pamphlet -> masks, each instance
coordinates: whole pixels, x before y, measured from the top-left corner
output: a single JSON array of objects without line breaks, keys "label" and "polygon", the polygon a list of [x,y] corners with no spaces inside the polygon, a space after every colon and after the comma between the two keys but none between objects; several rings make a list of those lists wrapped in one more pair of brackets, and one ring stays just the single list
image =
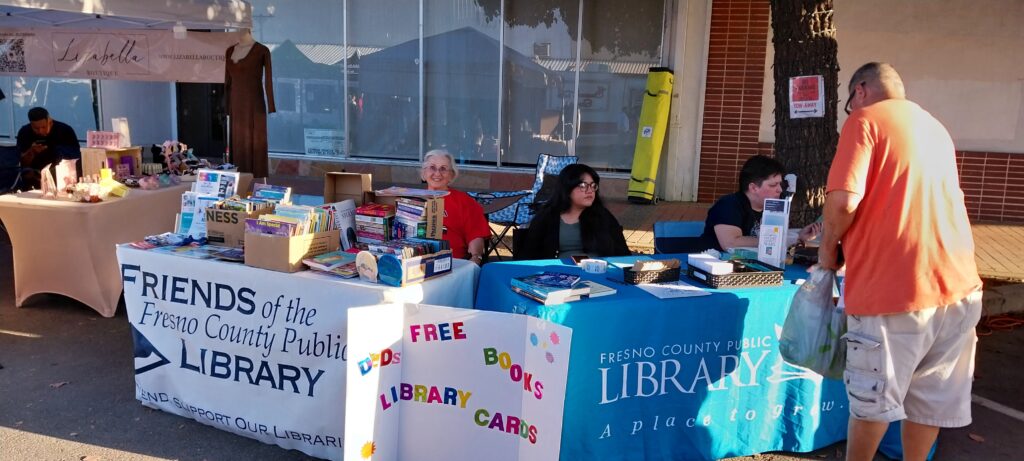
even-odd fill
[{"label": "pamphlet", "polygon": [[211,207],[221,199],[215,196],[206,196],[198,195],[196,198],[196,207],[188,227],[188,236],[194,239],[201,239],[206,237],[206,209]]},{"label": "pamphlet", "polygon": [[677,298],[706,296],[712,294],[707,289],[693,285],[682,280],[665,283],[649,284],[638,284],[637,287],[661,299],[668,299]]},{"label": "pamphlet", "polygon": [[790,202],[784,199],[770,199],[765,199],[758,239],[758,261],[778,267],[784,267],[785,260]]},{"label": "pamphlet", "polygon": [[197,170],[196,180],[193,184],[192,191],[199,194],[215,196],[223,199],[236,195],[240,173],[236,172],[223,171],[204,169]]},{"label": "pamphlet", "polygon": [[195,213],[196,200],[197,194],[191,191],[187,191],[182,194],[180,217],[178,226],[175,230],[176,233],[181,234],[187,234],[191,226]]}]

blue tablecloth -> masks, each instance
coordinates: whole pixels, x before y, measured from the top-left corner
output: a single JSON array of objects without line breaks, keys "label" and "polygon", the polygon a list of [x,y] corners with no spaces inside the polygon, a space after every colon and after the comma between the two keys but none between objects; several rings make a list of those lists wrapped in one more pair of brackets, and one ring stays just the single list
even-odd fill
[{"label": "blue tablecloth", "polygon": [[[820,375],[784,362],[779,354],[777,341],[791,300],[797,289],[794,280],[806,277],[805,269],[794,266],[786,271],[786,283],[779,287],[715,290],[709,296],[661,300],[635,286],[623,284],[621,269],[613,268],[605,275],[586,274],[566,259],[487,264],[482,268],[475,305],[478,309],[522,313],[540,317],[574,328],[563,423],[561,460],[689,459],[706,460],[772,451],[810,451],[846,439],[848,401],[841,381],[822,379]],[[616,295],[545,307],[509,290],[509,278],[544,270],[574,273],[619,290]],[[646,256],[607,259],[624,264]]]}]

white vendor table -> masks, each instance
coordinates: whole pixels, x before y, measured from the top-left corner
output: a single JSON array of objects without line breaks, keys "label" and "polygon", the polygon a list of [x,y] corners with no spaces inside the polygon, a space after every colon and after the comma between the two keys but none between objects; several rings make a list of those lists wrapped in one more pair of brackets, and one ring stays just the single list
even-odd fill
[{"label": "white vendor table", "polygon": [[452,273],[401,288],[340,279],[307,271],[290,274],[213,260],[202,260],[135,249],[124,245],[116,247],[121,267],[128,318],[132,326],[135,362],[136,398],[145,405],[195,420],[227,431],[327,459],[343,459],[347,360],[386,365],[402,357],[353,357],[348,354],[348,308],[391,302],[405,302],[471,308],[480,268],[465,260],[454,260]]},{"label": "white vendor table", "polygon": [[140,240],[148,236],[173,230],[175,216],[180,210],[181,195],[190,185],[182,184],[152,191],[133,189],[126,197],[109,199],[99,203],[83,203],[62,199],[43,199],[39,191],[0,196],[0,217],[11,239],[13,256],[16,305],[20,307],[30,296],[40,293],[57,293],[73,298],[87,305],[106,317],[115,315],[122,287],[115,252],[115,244]]}]

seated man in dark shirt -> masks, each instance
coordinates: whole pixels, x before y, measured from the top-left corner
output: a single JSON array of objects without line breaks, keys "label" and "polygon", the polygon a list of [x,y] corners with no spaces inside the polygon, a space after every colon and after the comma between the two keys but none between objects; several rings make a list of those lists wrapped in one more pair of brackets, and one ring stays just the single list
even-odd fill
[{"label": "seated man in dark shirt", "polygon": [[48,111],[41,107],[35,107],[28,111],[29,124],[23,125],[17,135],[17,148],[21,155],[21,166],[27,169],[22,174],[25,189],[38,188],[40,183],[40,171],[47,165],[56,163],[63,159],[81,159],[80,145],[75,131],[68,125],[50,118]]},{"label": "seated man in dark shirt", "polygon": [[[701,243],[706,247],[722,251],[729,248],[744,247],[757,248],[759,231],[765,198],[779,198],[783,190],[782,182],[785,171],[782,164],[768,156],[756,155],[747,160],[741,169],[739,181],[739,191],[722,197],[709,210]],[[814,223],[800,230],[800,239],[806,241],[813,238],[820,230],[820,223]]]}]

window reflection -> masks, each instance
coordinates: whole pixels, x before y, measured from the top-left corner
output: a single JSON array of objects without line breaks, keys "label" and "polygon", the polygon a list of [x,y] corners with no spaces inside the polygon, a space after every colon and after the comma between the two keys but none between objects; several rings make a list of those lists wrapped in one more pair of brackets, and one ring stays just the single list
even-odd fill
[{"label": "window reflection", "polygon": [[[519,166],[534,166],[538,153],[581,156],[581,160],[605,171],[630,169],[648,67],[660,65],[664,0],[636,0],[629,2],[585,2],[581,19],[578,0],[509,0],[253,0],[256,38],[272,48],[278,113],[268,119],[271,151],[306,153],[304,129],[333,130],[344,143],[346,156],[418,160],[422,151],[442,147],[452,152],[460,163]],[[418,16],[423,11],[422,42]],[[582,39],[576,37],[582,19]],[[577,64],[577,47],[583,60]]]},{"label": "window reflection", "polygon": [[[0,101],[0,137],[13,138],[16,133],[12,133],[12,106],[15,100],[12,85],[14,77],[0,77],[0,88],[6,97]],[[23,94],[20,100],[24,100]]]},{"label": "window reflection", "polygon": [[[339,0],[252,0],[254,38],[271,49],[276,107],[277,112],[268,117],[268,144],[272,152],[326,155],[344,155],[346,150],[344,146],[345,132],[343,86],[344,73],[343,20],[343,2]],[[324,139],[340,141],[337,146],[332,142],[327,146]]]},{"label": "window reflection", "polygon": [[598,8],[592,3],[585,3],[583,13],[583,39],[581,43],[580,84],[579,94],[580,128],[576,148],[580,161],[600,170],[627,170],[631,168],[637,133],[637,129],[649,67],[659,66],[662,35],[663,0],[633,0],[629,2],[602,2]]},{"label": "window reflection", "polygon": [[349,1],[348,24],[349,28],[348,45],[360,51],[355,58],[349,61],[351,72],[349,94],[355,97],[352,107],[355,116],[350,118],[352,155],[369,157],[419,160],[420,153],[419,32],[419,2],[414,0]]},{"label": "window reflection", "polygon": [[539,153],[558,155],[568,155],[575,136],[573,96],[575,92],[575,76],[571,67],[576,55],[576,45],[570,33],[571,26],[564,21],[563,17],[574,18],[579,15],[577,9],[552,11],[550,24],[542,22],[532,25],[537,13],[551,7],[548,0],[518,0],[506,3],[505,42],[516,54],[506,54],[504,62],[505,89],[503,94],[506,126],[504,131],[506,147],[502,163],[515,166],[534,166]]},{"label": "window reflection", "polygon": [[498,112],[500,45],[500,22],[485,22],[483,10],[479,6],[446,1],[426,1],[424,50],[425,58],[425,150],[443,147],[449,150],[459,163],[495,164],[498,154]]},{"label": "window reflection", "polygon": [[87,79],[14,77],[14,87],[12,91],[12,99],[15,130],[28,123],[27,114],[30,109],[37,106],[46,108],[52,118],[70,125],[75,131],[80,141],[84,141],[88,130],[97,130],[97,120],[95,112],[92,81]]}]

